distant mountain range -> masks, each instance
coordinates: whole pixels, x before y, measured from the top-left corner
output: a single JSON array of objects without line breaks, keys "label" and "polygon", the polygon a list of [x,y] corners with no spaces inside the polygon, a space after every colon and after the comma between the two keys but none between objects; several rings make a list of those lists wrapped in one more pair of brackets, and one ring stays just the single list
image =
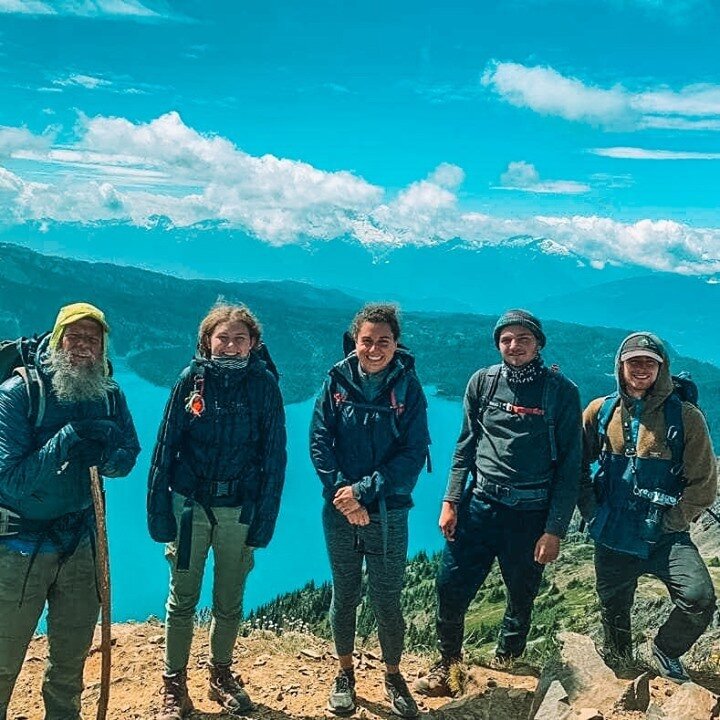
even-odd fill
[{"label": "distant mountain range", "polygon": [[[299,401],[315,395],[329,367],[341,357],[341,337],[355,310],[365,301],[393,298],[392,288],[370,286],[357,298],[342,292],[292,281],[231,283],[214,280],[189,280],[127,266],[87,262],[39,254],[14,244],[0,244],[0,337],[15,337],[49,328],[60,305],[85,298],[106,310],[111,324],[113,352],[126,357],[131,367],[154,384],[169,386],[193,355],[199,321],[217,298],[244,302],[256,311],[264,325],[266,342],[282,374],[282,386],[287,402]],[[469,376],[478,368],[497,361],[497,352],[491,340],[495,316],[424,311],[405,313],[403,340],[417,356],[419,373],[424,383],[436,387],[439,394],[454,398],[461,397]],[[614,353],[627,330],[585,326],[550,320],[545,323],[549,342],[544,356],[579,384],[584,402],[614,389],[613,366]],[[674,368],[690,370],[701,388],[701,400],[720,440],[720,369],[711,364],[679,355],[670,347]]]},{"label": "distant mountain range", "polygon": [[188,278],[245,282],[296,280],[321,288],[333,288],[357,297],[390,297],[400,302],[406,310],[425,311],[497,313],[510,306],[528,307],[544,317],[590,325],[655,330],[675,344],[680,351],[720,364],[720,337],[708,332],[720,313],[720,285],[713,279],[649,271],[641,266],[605,264],[602,268],[553,241],[525,236],[510,237],[501,243],[469,244],[461,239],[426,246],[370,247],[348,238],[275,246],[212,222],[178,229],[159,215],[145,228],[121,222],[99,226],[38,221],[14,228],[0,228],[0,239],[70,258],[96,260],[141,267]]},{"label": "distant mountain range", "polygon": [[460,238],[437,245],[395,247],[366,246],[351,238],[272,245],[240,232],[208,222],[187,228],[175,228],[165,218],[156,217],[150,227],[142,228],[125,223],[106,223],[101,226],[45,222],[0,231],[0,239],[22,244],[36,250],[75,258],[100,260],[143,267],[190,278],[216,278],[228,281],[297,280],[321,287],[331,287],[362,295],[370,291],[395,298],[412,310],[496,312],[510,305],[526,305],[550,296],[648,272],[640,268],[609,266],[600,271],[579,256],[552,241],[523,236],[509,238],[501,244],[468,244]]}]

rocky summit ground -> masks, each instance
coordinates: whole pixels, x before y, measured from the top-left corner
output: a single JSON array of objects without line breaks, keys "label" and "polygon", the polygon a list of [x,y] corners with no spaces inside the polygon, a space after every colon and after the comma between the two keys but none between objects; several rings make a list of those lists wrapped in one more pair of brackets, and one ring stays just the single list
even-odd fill
[{"label": "rocky summit ground", "polygon": [[[238,639],[237,666],[257,707],[249,717],[271,720],[293,720],[332,717],[325,709],[328,690],[335,673],[335,659],[327,642],[309,634],[291,632],[280,636],[267,631],[255,631],[248,637]],[[539,671],[517,663],[513,668],[504,670],[481,666],[469,667],[463,696],[457,699],[438,698],[421,701],[422,715],[440,720],[525,720],[529,717],[608,720],[655,718],[676,718],[661,712],[678,692],[678,686],[656,678],[649,681],[650,710],[627,711],[622,705],[589,708],[573,705],[566,711],[563,699],[548,715],[531,713]],[[158,706],[163,650],[163,627],[155,623],[115,625],[113,629],[113,668],[109,720],[151,720]],[[41,720],[43,716],[40,691],[46,648],[45,637],[37,637],[32,642],[10,706],[8,720]],[[358,654],[357,669],[358,710],[355,717],[370,719],[390,717],[382,685],[383,669],[377,648],[369,648]],[[196,705],[194,720],[222,720],[231,718],[206,697],[207,629],[198,628],[193,646],[189,671],[189,688]],[[84,720],[95,718],[99,691],[100,653],[95,645],[87,664],[83,697]],[[410,655],[404,659],[403,668],[409,681],[427,668],[428,659]],[[715,717],[712,711],[698,710],[696,715],[682,716],[702,720]],[[578,692],[570,690],[571,699],[580,702]],[[542,705],[547,709],[552,687]],[[596,691],[594,696],[602,706],[600,696]],[[579,655],[587,655],[580,644]],[[582,644],[584,636],[574,636]],[[598,688],[605,679],[597,678]],[[580,674],[587,673],[587,668],[580,668]]]}]

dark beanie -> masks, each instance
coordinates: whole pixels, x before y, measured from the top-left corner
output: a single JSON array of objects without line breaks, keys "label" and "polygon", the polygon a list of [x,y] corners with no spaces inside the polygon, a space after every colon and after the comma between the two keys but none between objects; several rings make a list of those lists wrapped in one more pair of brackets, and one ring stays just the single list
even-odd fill
[{"label": "dark beanie", "polygon": [[499,348],[499,340],[502,330],[506,327],[512,325],[519,325],[528,329],[536,337],[540,350],[546,345],[546,337],[542,329],[542,324],[540,320],[527,311],[522,309],[511,309],[502,314],[496,324],[493,333],[495,345]]}]

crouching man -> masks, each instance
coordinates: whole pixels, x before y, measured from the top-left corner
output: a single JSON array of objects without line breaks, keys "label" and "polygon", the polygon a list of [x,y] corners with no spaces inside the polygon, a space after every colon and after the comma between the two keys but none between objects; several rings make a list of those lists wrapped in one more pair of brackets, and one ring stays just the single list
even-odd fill
[{"label": "crouching man", "polygon": [[[680,683],[690,680],[680,658],[704,632],[715,611],[715,595],[708,571],[689,535],[689,525],[715,500],[717,485],[715,457],[704,417],[695,404],[683,400],[673,386],[667,353],[660,339],[648,332],[631,334],[621,345],[616,358],[617,393],[593,400],[584,412],[584,467],[579,506],[595,544],[595,570],[604,634],[604,651],[607,662],[632,653],[631,610],[639,577],[645,573],[659,578],[667,587],[675,607],[655,637],[651,650],[661,675]],[[590,464],[598,460],[597,470],[591,478]]]}]

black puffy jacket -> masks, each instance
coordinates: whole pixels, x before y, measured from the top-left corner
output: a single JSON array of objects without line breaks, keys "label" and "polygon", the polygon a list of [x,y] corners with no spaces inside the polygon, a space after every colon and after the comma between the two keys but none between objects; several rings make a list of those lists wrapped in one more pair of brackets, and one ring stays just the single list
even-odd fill
[{"label": "black puffy jacket", "polygon": [[384,383],[375,399],[371,403],[366,400],[359,382],[357,356],[353,353],[331,369],[315,404],[310,431],[310,453],[313,464],[323,485],[323,497],[330,502],[340,487],[352,484],[360,502],[372,513],[381,497],[385,500],[388,509],[412,506],[411,494],[428,455],[429,436],[426,398],[414,370],[414,357],[400,348],[392,360]]},{"label": "black puffy jacket", "polygon": [[[173,541],[166,529],[174,527],[172,508],[172,490],[205,506],[243,506],[243,516],[250,524],[247,545],[264,548],[271,539],[277,518],[286,469],[286,435],[283,402],[277,382],[264,363],[255,353],[251,353],[248,365],[241,369],[229,369],[216,362],[198,358],[182,372],[170,396],[159,431],[149,474],[147,509],[150,535],[158,541]],[[186,402],[200,373],[204,381],[205,410],[198,417],[186,410]],[[217,494],[220,487],[226,492]]]}]

